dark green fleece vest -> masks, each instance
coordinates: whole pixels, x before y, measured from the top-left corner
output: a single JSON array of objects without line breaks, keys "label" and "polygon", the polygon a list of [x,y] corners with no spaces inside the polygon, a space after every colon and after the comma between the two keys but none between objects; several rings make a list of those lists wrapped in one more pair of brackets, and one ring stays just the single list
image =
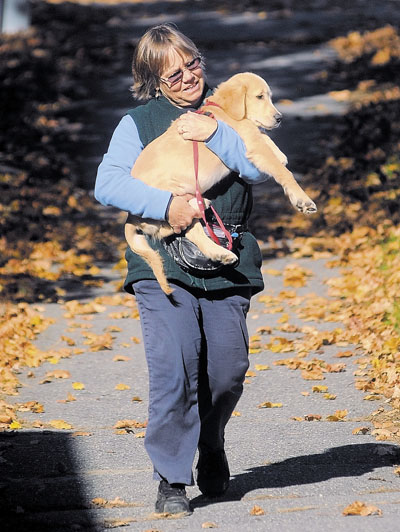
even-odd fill
[{"label": "dark green fleece vest", "polygon": [[[262,260],[260,251],[256,240],[252,234],[245,231],[236,252],[239,256],[239,263],[235,266],[225,266],[212,277],[194,276],[182,270],[166,252],[161,243],[149,240],[150,245],[159,251],[163,259],[165,272],[169,281],[175,281],[189,287],[212,291],[230,288],[243,287],[251,287],[253,294],[262,290],[264,285],[260,269]],[[204,195],[212,201],[214,207],[224,222],[228,224],[246,224],[252,207],[252,187],[239,178],[237,174],[233,172]],[[145,146],[168,129],[172,122],[188,109],[180,109],[171,104],[166,98],[160,97],[127,112],[133,119],[137,127],[141,141]],[[124,287],[127,292],[134,293],[133,283],[138,280],[155,279],[153,272],[142,258],[133,253],[128,246],[126,257],[128,265],[128,272],[125,282]],[[211,95],[209,90],[205,96]]]}]

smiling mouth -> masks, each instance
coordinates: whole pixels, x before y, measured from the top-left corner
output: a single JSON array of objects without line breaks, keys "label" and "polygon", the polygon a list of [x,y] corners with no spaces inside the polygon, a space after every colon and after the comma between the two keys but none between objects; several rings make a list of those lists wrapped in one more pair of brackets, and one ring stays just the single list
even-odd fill
[{"label": "smiling mouth", "polygon": [[192,84],[188,87],[185,88],[184,91],[190,91],[197,87],[199,82],[198,81]]}]

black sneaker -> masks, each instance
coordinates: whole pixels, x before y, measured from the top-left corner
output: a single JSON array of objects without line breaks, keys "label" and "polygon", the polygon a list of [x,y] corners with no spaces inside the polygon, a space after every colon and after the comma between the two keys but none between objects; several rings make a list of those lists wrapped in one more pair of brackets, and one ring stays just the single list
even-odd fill
[{"label": "black sneaker", "polygon": [[218,497],[224,494],[228,488],[229,484],[230,474],[228,463],[224,449],[213,451],[205,447],[199,447],[199,459],[196,467],[197,471],[197,483],[202,494],[208,497]]},{"label": "black sneaker", "polygon": [[179,514],[181,513],[189,515],[193,512],[190,506],[190,502],[186,495],[185,484],[170,484],[165,480],[161,480],[159,485],[156,504],[155,505],[155,509],[157,513]]}]

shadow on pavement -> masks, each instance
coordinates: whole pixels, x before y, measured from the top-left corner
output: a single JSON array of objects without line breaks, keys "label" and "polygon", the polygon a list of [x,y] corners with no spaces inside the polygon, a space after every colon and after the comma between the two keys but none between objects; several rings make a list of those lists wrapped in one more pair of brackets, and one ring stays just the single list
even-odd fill
[{"label": "shadow on pavement", "polygon": [[380,468],[393,466],[399,459],[399,450],[395,451],[393,445],[369,443],[365,444],[348,445],[329,449],[323,453],[299,456],[265,466],[253,467],[240,474],[234,476],[231,480],[229,490],[223,498],[211,500],[200,496],[191,501],[194,507],[207,505],[211,503],[240,500],[248,493],[257,489],[280,488],[316,483],[339,477],[358,477]]},{"label": "shadow on pavement", "polygon": [[87,529],[96,530],[95,525],[90,519],[88,502],[84,495],[84,482],[80,476],[74,456],[72,437],[68,434],[53,431],[43,432],[34,431],[28,432],[0,433],[0,527],[3,532],[23,532],[66,531]]}]

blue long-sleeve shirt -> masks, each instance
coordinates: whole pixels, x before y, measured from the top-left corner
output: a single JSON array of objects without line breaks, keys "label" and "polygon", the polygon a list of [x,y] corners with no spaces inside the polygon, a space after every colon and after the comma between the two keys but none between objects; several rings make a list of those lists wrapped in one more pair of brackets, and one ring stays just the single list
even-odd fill
[{"label": "blue long-sleeve shirt", "polygon": [[[171,192],[152,187],[138,179],[134,179],[131,175],[131,170],[136,160],[143,148],[135,122],[130,115],[125,115],[116,128],[112,136],[108,149],[98,169],[94,193],[96,199],[102,204],[108,206],[113,206],[137,216],[159,220],[165,220],[167,207],[171,198]],[[241,138],[232,128],[222,121],[218,121],[218,127],[216,131],[206,143],[207,147],[216,154],[227,167],[236,172],[247,182],[253,184],[267,180],[269,176],[261,173],[246,157],[246,148]]]}]

